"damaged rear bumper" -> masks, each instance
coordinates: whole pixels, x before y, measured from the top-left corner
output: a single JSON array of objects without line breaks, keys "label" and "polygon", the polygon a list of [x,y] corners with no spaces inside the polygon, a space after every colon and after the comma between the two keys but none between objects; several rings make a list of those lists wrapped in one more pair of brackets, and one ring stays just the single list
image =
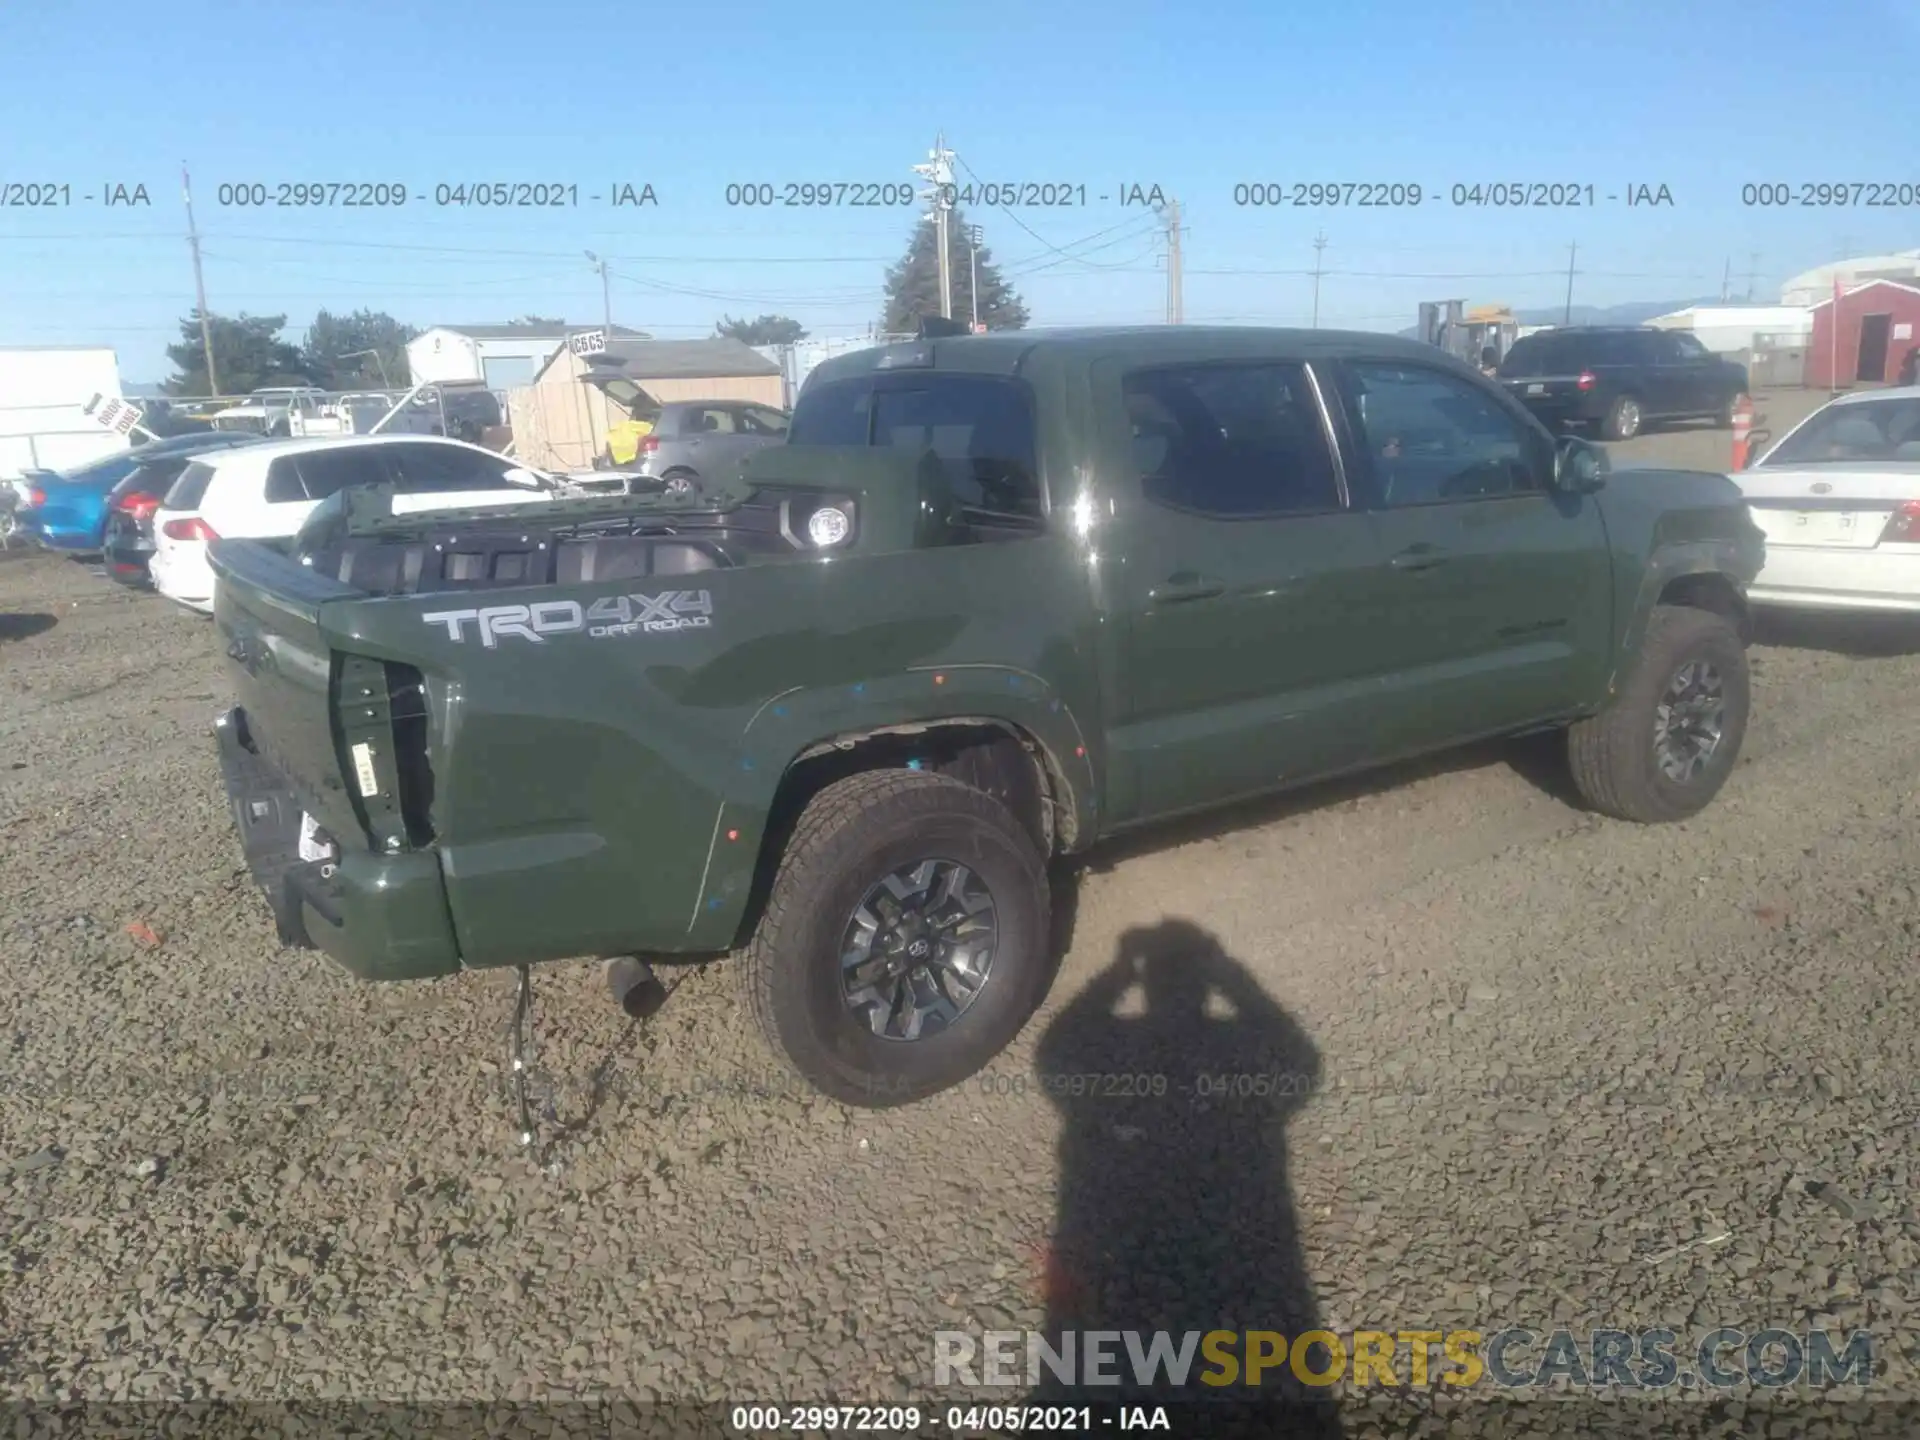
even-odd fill
[{"label": "damaged rear bumper", "polygon": [[438,858],[432,850],[381,855],[340,842],[336,861],[302,861],[299,840],[303,808],[277,769],[252,746],[243,709],[234,708],[215,721],[214,732],[224,781],[249,870],[266,895],[283,944],[320,950],[358,978],[373,980],[426,978],[458,972],[461,965]]}]

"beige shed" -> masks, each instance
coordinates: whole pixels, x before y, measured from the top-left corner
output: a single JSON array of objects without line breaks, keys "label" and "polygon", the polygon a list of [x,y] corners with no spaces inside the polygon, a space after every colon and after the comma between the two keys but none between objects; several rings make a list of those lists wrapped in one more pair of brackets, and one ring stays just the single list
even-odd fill
[{"label": "beige shed", "polygon": [[688,341],[613,340],[604,353],[585,357],[562,348],[535,377],[534,384],[507,392],[516,455],[537,467],[560,471],[585,471],[605,449],[610,426],[629,417],[596,386],[585,382],[589,370],[603,375],[617,364],[619,373],[653,401],[724,400],[747,401],[783,408],[785,379],[779,365],[738,340],[723,337]]}]

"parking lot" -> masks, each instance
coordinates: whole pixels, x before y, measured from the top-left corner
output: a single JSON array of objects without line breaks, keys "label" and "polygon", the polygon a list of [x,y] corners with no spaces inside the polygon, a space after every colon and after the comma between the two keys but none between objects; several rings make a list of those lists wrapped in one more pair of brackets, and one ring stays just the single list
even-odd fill
[{"label": "parking lot", "polygon": [[[0,1012],[0,1219],[10,1272],[0,1287],[0,1367],[10,1390],[41,1398],[299,1397],[860,1400],[933,1396],[934,1332],[1037,1328],[1069,1302],[1147,1329],[1154,1294],[1200,1295],[1246,1328],[1531,1329],[1871,1329],[1875,1399],[1915,1398],[1920,1219],[1913,1202],[1920,1071],[1919,627],[1769,622],[1755,651],[1755,711],[1740,769],[1700,819],[1652,829],[1598,820],[1572,805],[1548,744],[1496,745],[1196,821],[1106,851],[1061,884],[1061,963],[1050,997],[1014,1047],[973,1083],[902,1111],[855,1112],[788,1086],[759,1052],[719,967],[683,972],[664,1012],[640,1025],[614,1008],[592,963],[538,973],[536,1079],[550,1105],[540,1166],[518,1154],[504,1071],[510,973],[391,987],[358,985],[312,954],[282,951],[240,860],[206,729],[228,692],[210,624],[57,557],[0,560]],[[1234,1013],[1164,1007],[1155,1026],[1104,1017],[1136,965],[1161,958],[1217,980]],[[1262,1237],[1275,1258],[1250,1282],[1160,1188],[1197,1167],[1218,1177],[1233,1234]],[[1616,463],[1725,464],[1726,432],[1680,427],[1614,447]],[[1171,1073],[1178,1099],[1074,1092],[1058,1076]],[[1287,1078],[1196,1100],[1194,1077],[1216,1072]],[[1761,397],[1773,433],[1818,397]]]}]

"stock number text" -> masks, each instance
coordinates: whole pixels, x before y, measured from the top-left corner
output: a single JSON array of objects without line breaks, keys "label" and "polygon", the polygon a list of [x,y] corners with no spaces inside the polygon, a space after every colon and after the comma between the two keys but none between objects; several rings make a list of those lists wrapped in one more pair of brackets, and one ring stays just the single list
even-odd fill
[{"label": "stock number text", "polygon": [[873,1431],[895,1432],[919,1430],[923,1422],[923,1414],[918,1406],[848,1405],[801,1405],[738,1405],[731,1408],[728,1424],[732,1430],[749,1434],[766,1432]]},{"label": "stock number text", "polygon": [[1233,203],[1243,207],[1410,207],[1420,205],[1425,197],[1422,186],[1416,183],[1386,182],[1243,182],[1233,187]]},{"label": "stock number text", "polygon": [[410,197],[406,184],[394,182],[308,182],[226,182],[217,186],[215,198],[218,206],[233,208],[295,208],[318,207],[390,208],[405,205]]},{"label": "stock number text", "polygon": [[845,182],[811,181],[776,184],[769,182],[740,182],[727,184],[724,193],[724,204],[736,207],[835,207],[839,206],[882,207],[911,205],[915,197],[914,187],[908,182]]},{"label": "stock number text", "polygon": [[1920,204],[1920,182],[1765,182],[1744,184],[1741,190],[1741,204],[1750,207],[1836,207],[1909,208]]}]

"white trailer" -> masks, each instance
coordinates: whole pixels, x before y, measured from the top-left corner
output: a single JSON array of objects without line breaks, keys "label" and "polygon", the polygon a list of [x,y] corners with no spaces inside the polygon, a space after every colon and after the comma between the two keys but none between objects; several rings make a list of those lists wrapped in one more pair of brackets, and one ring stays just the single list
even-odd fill
[{"label": "white trailer", "polygon": [[11,480],[32,469],[56,470],[77,466],[127,448],[129,439],[91,418],[86,408],[96,397],[117,398],[122,392],[115,351],[107,347],[0,347],[0,480]]}]

